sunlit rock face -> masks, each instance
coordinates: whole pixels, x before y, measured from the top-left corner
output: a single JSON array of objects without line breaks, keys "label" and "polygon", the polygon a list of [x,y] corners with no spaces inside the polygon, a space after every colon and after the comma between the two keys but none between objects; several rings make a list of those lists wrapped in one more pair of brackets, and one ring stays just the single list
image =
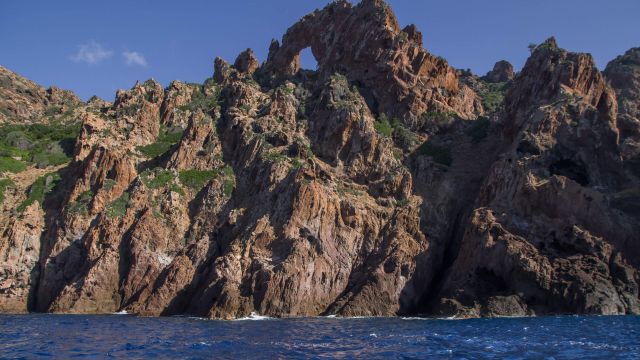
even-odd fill
[{"label": "sunlit rock face", "polygon": [[[633,49],[610,64],[602,75],[589,55],[563,51],[552,38],[537,47],[519,74],[505,61],[484,77],[455,69],[423,48],[422,34],[412,25],[401,28],[387,3],[376,0],[363,0],[356,5],[339,0],[302,18],[271,46],[268,58],[261,64],[249,48],[231,62],[215,58],[213,75],[202,84],[171,83],[165,88],[152,79],[117,92],[114,104],[96,98],[84,103],[68,91],[42,88],[2,67],[0,75],[0,129],[3,133],[0,178],[0,312],[110,313],[123,310],[142,315],[188,314],[213,318],[234,318],[256,313],[277,317],[326,315],[369,316],[420,314],[470,317],[562,313],[621,314],[639,312],[638,298],[640,226],[638,152],[638,52]],[[300,69],[300,51],[310,47],[319,67],[314,71]],[[42,155],[62,149],[66,151],[56,159]]]}]

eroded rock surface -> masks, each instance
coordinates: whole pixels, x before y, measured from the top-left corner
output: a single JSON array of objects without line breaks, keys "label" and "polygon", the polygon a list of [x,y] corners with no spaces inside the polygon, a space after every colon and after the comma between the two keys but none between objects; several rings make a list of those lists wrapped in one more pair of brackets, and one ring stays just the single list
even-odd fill
[{"label": "eroded rock surface", "polygon": [[[588,55],[564,51],[551,39],[537,47],[523,70],[514,78],[512,66],[501,62],[485,79],[456,69],[424,50],[420,33],[413,25],[401,28],[389,7],[381,0],[362,0],[357,6],[340,0],[299,20],[272,47],[263,65],[248,48],[232,63],[215,58],[213,75],[202,84],[171,83],[165,88],[152,79],[118,92],[113,104],[95,98],[84,104],[65,92],[33,90],[37,99],[25,98],[23,88],[38,86],[4,69],[2,110],[48,127],[60,118],[45,115],[47,103],[73,102],[73,111],[62,110],[67,121],[80,127],[68,162],[52,166],[28,166],[1,173],[0,312],[110,313],[123,310],[144,315],[188,314],[216,318],[234,318],[256,313],[273,316],[359,315],[378,316],[409,314],[472,316],[529,315],[556,313],[639,313],[640,221],[636,143],[638,90],[636,52],[631,51],[608,66],[605,79]],[[309,46],[319,63],[316,71],[299,69],[299,52]],[[18,135],[10,147],[28,146]]]},{"label": "eroded rock surface", "polygon": [[635,190],[638,183],[625,176],[619,148],[619,134],[616,124],[617,106],[614,94],[588,54],[570,53],[558,47],[554,39],[549,39],[536,49],[506,96],[504,119],[504,134],[507,140],[506,149],[492,166],[491,170],[480,190],[473,213],[465,227],[460,250],[446,277],[435,310],[443,314],[469,316],[556,313],[573,313],[621,314],[638,312],[638,262],[640,258],[637,236],[639,229],[637,213],[621,210],[610,204],[619,194]]}]

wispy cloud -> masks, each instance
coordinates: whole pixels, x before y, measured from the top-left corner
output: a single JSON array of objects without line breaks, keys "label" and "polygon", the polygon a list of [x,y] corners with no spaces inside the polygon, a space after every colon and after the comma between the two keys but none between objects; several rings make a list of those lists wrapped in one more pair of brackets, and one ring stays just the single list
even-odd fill
[{"label": "wispy cloud", "polygon": [[102,45],[92,40],[87,43],[78,46],[78,51],[69,58],[75,62],[84,62],[91,65],[96,64],[105,60],[112,56],[113,52]]},{"label": "wispy cloud", "polygon": [[135,51],[125,51],[121,54],[124,56],[126,64],[131,66],[135,65],[145,67],[149,66],[143,54],[139,52]]}]

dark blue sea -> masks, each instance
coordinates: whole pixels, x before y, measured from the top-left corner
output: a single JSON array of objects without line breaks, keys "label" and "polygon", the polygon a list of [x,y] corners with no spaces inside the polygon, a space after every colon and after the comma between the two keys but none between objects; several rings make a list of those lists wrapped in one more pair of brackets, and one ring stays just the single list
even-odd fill
[{"label": "dark blue sea", "polygon": [[489,358],[502,359],[640,359],[640,317],[581,317],[573,316],[555,317],[448,320],[401,318],[307,318],[280,320],[256,317],[233,321],[216,321],[185,317],[147,318],[123,315],[91,316],[34,314],[30,315],[0,315],[0,357],[4,359],[58,358],[62,359],[77,358],[169,359],[322,358],[469,359]]}]

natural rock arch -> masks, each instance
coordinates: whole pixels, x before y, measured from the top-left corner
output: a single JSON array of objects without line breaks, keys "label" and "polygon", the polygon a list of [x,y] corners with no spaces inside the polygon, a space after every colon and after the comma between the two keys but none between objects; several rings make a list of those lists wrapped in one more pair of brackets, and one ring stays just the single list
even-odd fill
[{"label": "natural rock arch", "polygon": [[459,83],[456,71],[443,59],[429,54],[422,46],[422,35],[413,24],[401,29],[394,15],[382,0],[363,0],[356,7],[345,1],[337,1],[303,18],[289,29],[283,37],[282,43],[273,40],[270,47],[268,58],[261,70],[272,77],[292,76],[300,71],[300,51],[309,47],[318,63],[318,69],[323,76],[327,77],[337,72],[347,76],[351,82],[376,90],[372,95],[377,108],[371,110],[404,119],[409,125],[415,121],[426,111],[453,112],[464,118],[474,118],[476,113],[482,113],[482,108],[473,91]]}]

